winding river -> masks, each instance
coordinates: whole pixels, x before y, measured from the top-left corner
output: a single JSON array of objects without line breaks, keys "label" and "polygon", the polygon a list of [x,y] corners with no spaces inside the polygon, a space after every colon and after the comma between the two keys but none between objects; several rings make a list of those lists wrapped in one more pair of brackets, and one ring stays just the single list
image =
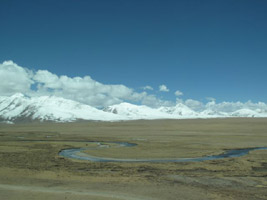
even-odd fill
[{"label": "winding river", "polygon": [[[84,153],[84,151],[89,149],[108,148],[106,149],[111,148],[110,145],[101,143],[102,142],[89,142],[91,143],[95,143],[99,146],[96,147],[80,148],[65,149],[60,151],[59,155],[64,157],[73,159],[86,160],[96,162],[198,162],[210,160],[215,160],[219,159],[228,158],[240,157],[246,155],[251,151],[256,150],[267,150],[267,147],[260,147],[250,148],[238,149],[228,150],[221,154],[217,155],[206,156],[193,158],[172,158],[144,159],[127,159],[109,158],[92,156],[86,153]],[[127,148],[132,147],[137,145],[138,144],[123,142],[108,142],[109,144],[113,144],[117,145],[115,147],[124,147]],[[113,145],[112,148],[114,148],[114,147]]]}]

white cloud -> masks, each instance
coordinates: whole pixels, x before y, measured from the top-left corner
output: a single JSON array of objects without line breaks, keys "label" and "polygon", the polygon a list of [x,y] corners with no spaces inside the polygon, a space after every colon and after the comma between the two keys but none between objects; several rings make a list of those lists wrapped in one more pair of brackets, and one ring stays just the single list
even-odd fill
[{"label": "white cloud", "polygon": [[142,104],[147,106],[155,108],[163,106],[174,106],[175,104],[175,103],[170,101],[162,100],[153,95],[148,95],[144,97],[141,102]]},{"label": "white cloud", "polygon": [[237,110],[244,109],[248,109],[255,110],[260,113],[262,112],[266,112],[267,110],[267,106],[266,104],[262,102],[254,103],[250,101],[244,103],[242,102],[229,102],[215,103],[215,101],[211,101],[213,102],[210,102],[205,105],[205,109],[210,109],[217,112],[227,112],[227,113],[236,111]]},{"label": "white cloud", "polygon": [[49,94],[52,93],[53,95],[60,96],[66,98],[71,99],[94,106],[107,106],[113,104],[119,103],[125,100],[137,101],[141,99],[143,95],[136,93],[131,89],[123,85],[106,85],[98,82],[94,80],[89,76],[82,77],[76,77],[72,78],[65,76],[58,76],[48,71],[44,70],[40,70],[36,72],[33,78],[38,84],[38,89],[37,93]]},{"label": "white cloud", "polygon": [[178,90],[174,93],[176,96],[182,96],[183,94],[184,93]]},{"label": "white cloud", "polygon": [[[6,61],[0,65],[0,77],[1,81],[0,88],[0,96],[8,96],[19,92],[31,96],[53,95],[73,100],[97,107],[103,107],[127,101],[132,102],[142,102],[145,104],[153,106],[157,106],[166,104],[166,102],[158,99],[154,95],[149,95],[145,92],[138,93],[132,89],[120,84],[114,85],[103,84],[92,79],[90,76],[78,77],[59,76],[46,70],[39,70],[35,72],[31,71],[26,68],[21,67],[11,61]],[[31,89],[31,85],[36,85],[36,90]],[[147,89],[151,89],[150,86],[146,86]]]},{"label": "white cloud", "polygon": [[[162,100],[153,95],[149,95],[145,92],[138,93],[132,89],[120,84],[114,85],[103,84],[94,80],[90,76],[78,77],[59,76],[46,70],[39,70],[35,72],[17,65],[11,61],[7,61],[0,64],[0,96],[9,96],[15,93],[23,93],[30,96],[53,95],[73,100],[97,107],[102,107],[124,102],[137,102],[152,107],[169,106],[173,106],[176,102]],[[208,97],[209,102],[205,104],[196,100],[190,99],[184,100],[177,98],[176,103],[182,103],[194,110],[200,112],[204,110],[214,111],[215,113],[222,112],[230,113],[240,109],[250,109],[262,113],[267,113],[267,104],[262,102],[254,103],[250,101],[244,103],[240,102],[227,102],[217,103],[215,98]],[[170,90],[164,85],[160,85],[158,90],[166,92]],[[176,95],[180,96],[182,92],[176,91]],[[38,89],[32,89],[33,84]],[[147,90],[151,86],[147,86]]]},{"label": "white cloud", "polygon": [[177,98],[176,101],[177,105],[179,103],[181,103],[187,106],[193,110],[197,112],[205,111],[205,110],[209,111],[213,111],[215,113],[230,113],[234,112],[238,110],[245,109],[249,109],[255,111],[259,113],[266,113],[267,111],[267,104],[263,102],[254,103],[250,101],[244,103],[242,102],[226,102],[216,103],[214,98],[211,98],[209,102],[205,104],[199,101],[191,99],[183,100],[179,98]]},{"label": "white cloud", "polygon": [[164,85],[160,85],[159,87],[159,91],[164,92],[169,92],[169,90],[166,85],[162,84]]},{"label": "white cloud", "polygon": [[211,97],[207,97],[205,98],[209,101],[215,102],[217,100],[215,98]]},{"label": "white cloud", "polygon": [[184,103],[185,105],[192,109],[196,111],[202,110],[204,107],[203,103],[199,101],[191,99],[187,99]]},{"label": "white cloud", "polygon": [[33,73],[29,70],[21,67],[11,61],[6,61],[1,64],[0,65],[0,78],[1,82],[0,87],[0,94],[4,96],[8,96],[18,92],[25,93],[30,91],[30,87],[33,82],[31,79]]},{"label": "white cloud", "polygon": [[146,90],[153,90],[153,88],[152,87],[147,85],[148,86],[146,86],[141,89]]}]

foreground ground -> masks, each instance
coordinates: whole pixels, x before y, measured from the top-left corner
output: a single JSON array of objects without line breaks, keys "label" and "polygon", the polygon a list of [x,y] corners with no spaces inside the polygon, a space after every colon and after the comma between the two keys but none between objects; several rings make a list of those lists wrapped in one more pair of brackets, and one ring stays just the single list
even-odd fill
[{"label": "foreground ground", "polygon": [[200,199],[267,199],[267,150],[254,151],[243,157],[201,162],[182,163],[97,163],[86,161],[72,160],[58,156],[58,152],[62,149],[77,147],[86,147],[93,145],[85,141],[100,141],[104,144],[113,141],[129,142],[139,144],[131,148],[116,148],[92,150],[86,150],[91,155],[118,158],[162,158],[195,157],[207,155],[219,154],[225,150],[252,147],[267,147],[267,119],[200,119],[195,120],[164,120],[117,122],[86,122],[61,124],[53,123],[38,123],[14,125],[8,125],[0,124],[0,199],[41,199],[73,199],[77,200],[81,199],[104,200],[109,199],[120,200],[125,199],[134,200],[153,199],[157,200]]}]

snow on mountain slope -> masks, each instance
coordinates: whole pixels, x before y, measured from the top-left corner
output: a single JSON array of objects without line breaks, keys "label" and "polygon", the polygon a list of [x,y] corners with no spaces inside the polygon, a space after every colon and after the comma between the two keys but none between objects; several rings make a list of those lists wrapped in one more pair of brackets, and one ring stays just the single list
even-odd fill
[{"label": "snow on mountain slope", "polygon": [[164,113],[167,113],[177,117],[187,117],[196,118],[198,115],[198,113],[194,111],[187,106],[181,103],[177,103],[179,104],[175,104],[177,105],[173,107],[160,107],[158,110]]},{"label": "snow on mountain slope", "polygon": [[4,98],[5,97],[1,97],[0,102],[0,116],[3,118],[10,119],[19,116],[25,110],[29,103],[28,102],[28,98],[24,97],[24,95],[22,94],[16,94],[12,96]]},{"label": "snow on mountain slope", "polygon": [[10,121],[14,121],[19,118],[29,118],[33,120],[37,119],[42,121],[46,120],[59,121],[74,121],[78,119],[91,120],[113,121],[114,120],[122,120],[123,118],[119,116],[112,113],[108,113],[97,109],[90,106],[73,101],[58,97],[53,97],[46,96],[29,98],[21,94],[16,94],[12,96],[5,98],[1,97],[0,102],[0,116],[4,119]]},{"label": "snow on mountain slope", "polygon": [[249,109],[243,108],[245,109],[240,109],[236,111],[231,113],[231,116],[238,117],[264,117],[264,114],[261,114],[257,112],[250,109]]},{"label": "snow on mountain slope", "polygon": [[170,107],[162,107],[155,109],[145,106],[140,106],[127,103],[122,103],[116,105],[110,106],[104,109],[104,111],[113,113],[122,116],[127,117],[130,119],[175,119],[198,118],[214,118],[237,117],[267,117],[267,112],[265,112],[261,109],[257,109],[253,110],[245,108],[240,109],[233,111],[223,111],[222,109],[218,110],[215,105],[211,106],[208,104],[206,108],[198,112],[179,102],[176,106]]},{"label": "snow on mountain slope", "polygon": [[111,106],[110,106],[104,109],[104,111],[109,112],[123,116],[129,117],[131,119],[171,119],[192,118],[197,118],[199,117],[198,113],[194,111],[185,105],[180,103],[173,107],[161,107],[157,109],[155,109],[142,105],[140,105],[140,106],[127,103],[123,103]]},{"label": "snow on mountain slope", "polygon": [[197,118],[207,118],[230,117],[267,117],[267,111],[265,103],[258,104],[239,106],[235,109],[230,107],[226,104],[219,105],[214,103],[208,103],[204,109],[196,111],[179,102],[176,106],[170,107],[151,108],[143,105],[135,105],[128,103],[123,103],[107,107],[103,111],[90,106],[75,101],[69,100],[59,97],[52,96],[28,97],[22,94],[16,94],[9,97],[0,97],[0,121],[7,123],[22,121],[29,121],[33,120],[46,121],[69,122],[81,119],[84,120],[93,120],[108,121],[125,120],[148,119],[174,119]]},{"label": "snow on mountain slope", "polygon": [[128,103],[123,103],[111,106],[110,106],[104,109],[104,111],[113,113],[118,115],[123,116],[130,119],[154,119],[169,118],[173,118],[173,116],[167,113],[162,112],[159,110],[155,109],[142,105],[141,106],[135,105]]},{"label": "snow on mountain slope", "polygon": [[210,109],[206,109],[204,110],[200,112],[199,111],[199,116],[202,116],[204,119],[204,117],[207,118],[218,118],[229,117],[229,114],[225,112],[222,112]]}]

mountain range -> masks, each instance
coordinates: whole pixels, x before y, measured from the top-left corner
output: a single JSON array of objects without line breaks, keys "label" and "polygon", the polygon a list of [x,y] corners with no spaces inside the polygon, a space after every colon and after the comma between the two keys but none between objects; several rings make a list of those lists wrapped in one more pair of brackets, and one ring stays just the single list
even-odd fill
[{"label": "mountain range", "polygon": [[109,106],[103,109],[98,109],[91,106],[74,101],[55,96],[51,96],[29,97],[19,93],[8,97],[0,97],[0,122],[9,123],[36,121],[73,122],[71,121],[84,120],[109,121],[131,120],[144,119],[174,119],[197,118],[213,118],[236,117],[267,117],[267,109],[251,108],[241,107],[237,109],[225,111],[213,106],[207,106],[201,110],[195,110],[182,103],[178,103],[174,106],[168,107],[151,108],[144,105],[136,105],[124,102],[116,105]]}]

